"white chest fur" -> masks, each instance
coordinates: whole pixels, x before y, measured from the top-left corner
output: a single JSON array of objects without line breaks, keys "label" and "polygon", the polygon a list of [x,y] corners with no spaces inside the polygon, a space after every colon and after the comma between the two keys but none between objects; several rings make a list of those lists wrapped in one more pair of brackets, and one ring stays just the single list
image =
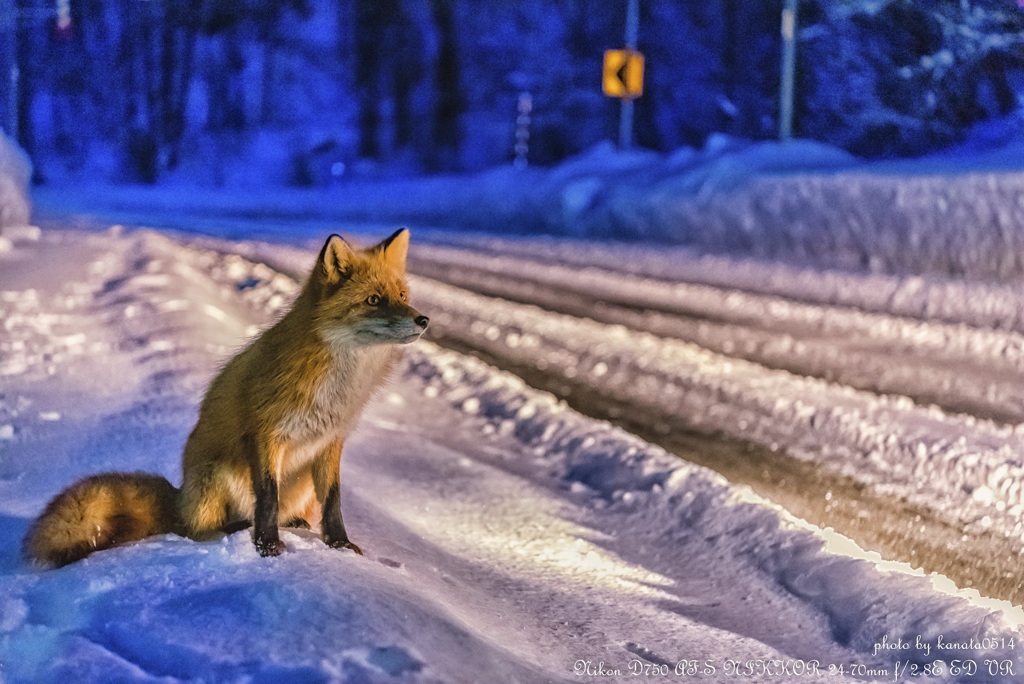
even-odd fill
[{"label": "white chest fur", "polygon": [[394,352],[390,346],[380,345],[335,354],[333,366],[317,381],[311,397],[303,406],[283,418],[278,433],[288,451],[285,467],[288,471],[300,468],[311,460],[325,446],[333,440],[343,441],[355,426],[363,409],[375,390],[383,381],[392,363]]}]

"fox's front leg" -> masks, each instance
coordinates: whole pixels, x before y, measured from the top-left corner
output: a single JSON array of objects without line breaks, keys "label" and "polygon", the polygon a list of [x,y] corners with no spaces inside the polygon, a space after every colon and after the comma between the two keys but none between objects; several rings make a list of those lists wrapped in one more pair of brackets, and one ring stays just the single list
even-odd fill
[{"label": "fox's front leg", "polygon": [[259,554],[264,557],[280,555],[285,546],[279,539],[278,527],[279,501],[278,483],[276,477],[280,460],[280,448],[272,444],[261,445],[254,436],[247,435],[243,440],[247,458],[250,464],[252,481],[255,499],[255,506],[253,522],[253,542]]},{"label": "fox's front leg", "polygon": [[348,548],[362,555],[361,549],[349,540],[343,521],[340,502],[340,462],[343,442],[335,441],[325,447],[318,455],[313,467],[313,479],[316,496],[322,507],[322,538],[327,545],[333,548]]}]

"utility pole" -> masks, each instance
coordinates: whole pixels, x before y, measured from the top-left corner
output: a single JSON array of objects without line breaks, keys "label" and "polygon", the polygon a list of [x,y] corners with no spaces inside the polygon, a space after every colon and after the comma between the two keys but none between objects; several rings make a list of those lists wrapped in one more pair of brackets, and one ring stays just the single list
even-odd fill
[{"label": "utility pole", "polygon": [[792,137],[793,127],[794,91],[796,54],[796,36],[798,0],[785,0],[781,21],[781,33],[783,42],[780,93],[779,132],[779,139],[783,141],[788,140]]},{"label": "utility pole", "polygon": [[[619,145],[620,149],[632,148],[634,109],[633,97],[626,97],[621,100],[619,138]],[[635,51],[637,47],[639,20],[639,0],[627,0],[625,31],[624,35],[625,49],[629,51]]]}]

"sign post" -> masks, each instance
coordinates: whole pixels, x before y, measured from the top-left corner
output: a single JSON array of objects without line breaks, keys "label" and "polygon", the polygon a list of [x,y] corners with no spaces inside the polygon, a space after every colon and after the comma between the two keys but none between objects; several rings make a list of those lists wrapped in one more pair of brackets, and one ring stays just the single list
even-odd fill
[{"label": "sign post", "polygon": [[789,140],[792,136],[793,122],[794,92],[796,52],[796,32],[798,0],[785,0],[781,22],[781,32],[783,43],[781,80],[780,91],[779,138],[783,141]]},{"label": "sign post", "polygon": [[607,50],[604,55],[603,72],[603,91],[605,95],[620,98],[621,102],[619,134],[619,147],[624,150],[632,146],[633,118],[633,100],[643,94],[644,56],[636,50],[639,19],[639,0],[628,0],[627,5],[625,32],[625,47],[621,50]]}]

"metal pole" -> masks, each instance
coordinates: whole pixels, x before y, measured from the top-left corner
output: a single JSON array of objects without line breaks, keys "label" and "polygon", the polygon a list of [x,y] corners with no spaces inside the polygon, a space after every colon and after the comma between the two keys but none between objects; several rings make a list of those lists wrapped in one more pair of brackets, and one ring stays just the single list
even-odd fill
[{"label": "metal pole", "polygon": [[[624,149],[632,148],[633,119],[633,99],[628,97],[621,100],[619,140],[619,148]],[[639,0],[627,0],[624,41],[626,50],[636,50],[639,22]]]},{"label": "metal pole", "polygon": [[793,126],[794,91],[796,54],[796,35],[798,0],[785,0],[785,4],[782,12],[781,31],[783,41],[780,94],[779,138],[784,141],[792,138]]}]

